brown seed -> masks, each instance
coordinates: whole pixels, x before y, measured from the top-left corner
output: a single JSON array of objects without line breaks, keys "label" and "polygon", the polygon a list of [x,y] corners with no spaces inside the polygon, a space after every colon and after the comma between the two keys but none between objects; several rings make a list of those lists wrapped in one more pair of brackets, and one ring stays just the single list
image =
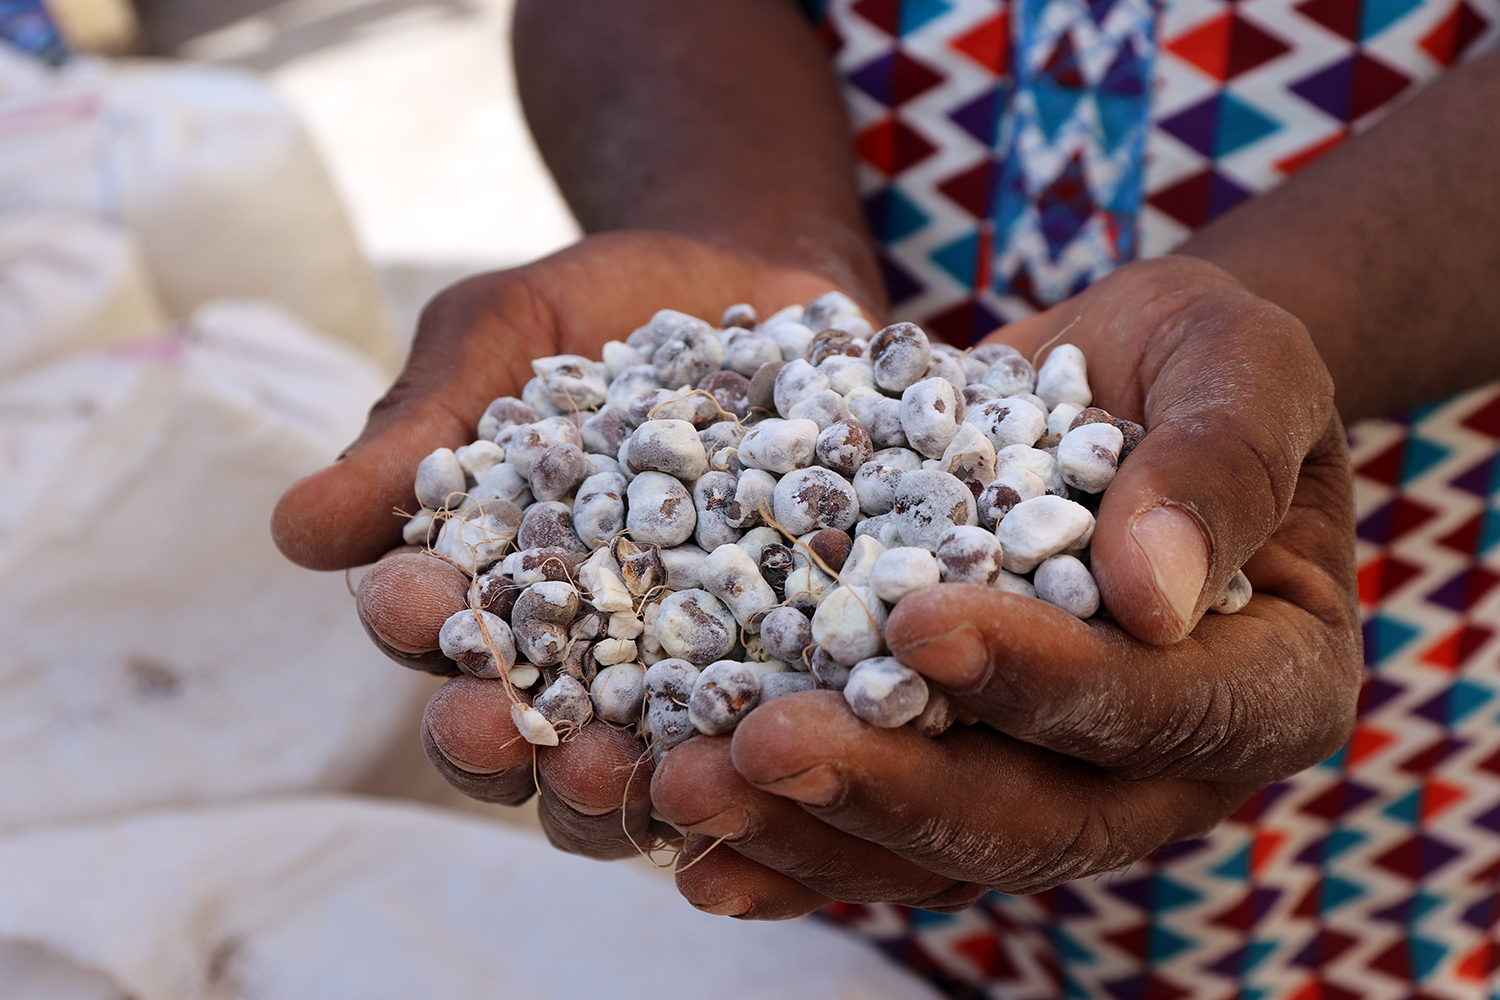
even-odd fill
[{"label": "brown seed", "polygon": [[832,571],[837,572],[841,570],[852,547],[852,539],[846,531],[830,528],[823,528],[813,533],[808,542],[809,548],[820,557]]}]

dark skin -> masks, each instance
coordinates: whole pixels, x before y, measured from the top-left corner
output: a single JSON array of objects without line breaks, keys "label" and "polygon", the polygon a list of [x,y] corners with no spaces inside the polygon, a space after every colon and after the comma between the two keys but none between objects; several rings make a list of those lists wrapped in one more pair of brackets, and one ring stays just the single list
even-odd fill
[{"label": "dark skin", "polygon": [[[1094,566],[1113,621],[1079,622],[1045,603],[945,584],[904,599],[887,625],[890,649],[985,723],[932,738],[864,725],[826,691],[785,697],[758,708],[730,737],[696,738],[673,750],[659,771],[617,766],[632,748],[614,729],[537,753],[543,822],[559,847],[599,857],[623,856],[653,831],[646,802],[689,837],[677,884],[696,907],[749,918],[786,918],[836,899],[961,908],[991,888],[1024,893],[1128,863],[1165,843],[1207,832],[1256,789],[1318,761],[1341,745],[1352,724],[1361,664],[1353,572],[1353,510],[1342,420],[1385,412],[1500,376],[1500,353],[1481,335],[1499,318],[1500,184],[1500,62],[1488,56],[1456,72],[1279,188],[1216,221],[1169,258],[1126,266],[1075,298],[997,334],[1030,355],[1061,331],[1087,353],[1097,403],[1150,429],[1106,495],[1093,544]],[[488,400],[520,391],[531,358],[565,351],[593,356],[666,305],[713,319],[731,302],[751,301],[762,313],[840,287],[880,321],[884,302],[855,196],[849,131],[825,54],[792,4],[776,0],[611,4],[573,0],[522,0],[514,33],[523,101],[549,165],[590,236],[571,249],[521,269],[476,277],[444,293],[425,312],[407,370],[343,460],[290,488],[275,514],[276,541],[294,561],[321,570],[368,563],[400,542],[394,508],[412,509],[411,470],[434,447],[464,444]],[[455,679],[430,703],[423,732],[434,764],[470,795],[515,803],[534,790],[531,750],[516,741],[502,684]],[[1202,615],[1226,580],[1243,566],[1257,597],[1236,617]],[[379,634],[410,610],[364,608]]]}]

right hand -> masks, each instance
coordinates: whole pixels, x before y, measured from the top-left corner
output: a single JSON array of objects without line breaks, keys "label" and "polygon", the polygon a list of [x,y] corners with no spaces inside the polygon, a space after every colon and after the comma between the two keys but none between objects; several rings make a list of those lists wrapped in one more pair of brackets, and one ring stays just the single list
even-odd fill
[{"label": "right hand", "polygon": [[[405,370],[385,396],[374,405],[363,433],[334,464],[291,485],[272,514],[272,533],[283,555],[309,569],[334,570],[365,565],[400,545],[403,518],[394,512],[418,510],[413,484],[418,461],[438,447],[455,448],[474,440],[476,423],[490,400],[518,394],[531,375],[530,360],[563,352],[597,358],[606,340],[623,338],[663,307],[715,320],[732,303],[749,302],[765,315],[838,287],[835,282],[805,267],[781,264],[668,233],[640,231],[599,234],[530,265],[469,278],[438,295],[424,310]],[[463,676],[450,681],[428,702],[422,737],[435,766],[455,787],[476,798],[518,805],[539,790],[541,819],[550,839],[561,849],[601,858],[628,856],[651,840],[649,790],[652,766],[642,744],[625,731],[594,723],[556,748],[535,748],[521,739],[510,719],[511,699],[504,683]],[[419,618],[443,613],[458,571],[433,558],[413,589],[431,598],[422,607],[410,594],[388,590],[385,599],[368,599],[359,611],[378,646],[403,662],[414,660],[398,638],[420,629]]]}]

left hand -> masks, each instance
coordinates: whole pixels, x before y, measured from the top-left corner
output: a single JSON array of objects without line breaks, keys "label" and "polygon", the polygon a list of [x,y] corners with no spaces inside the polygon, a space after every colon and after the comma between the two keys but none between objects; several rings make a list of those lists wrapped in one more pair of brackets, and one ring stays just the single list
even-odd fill
[{"label": "left hand", "polygon": [[[896,902],[937,910],[962,909],[990,889],[1023,894],[1128,864],[1165,844],[1207,833],[1256,790],[1322,760],[1342,744],[1352,727],[1362,661],[1353,564],[1354,513],[1347,449],[1327,372],[1302,323],[1210,264],[1177,256],[1125,266],[1075,298],[997,334],[1029,354],[1060,334],[1087,354],[1096,404],[1149,429],[1102,500],[1091,559],[1110,617],[1080,621],[1046,603],[982,588],[945,584],[908,596],[891,614],[886,635],[892,652],[982,721],[928,740],[909,727],[879,730],[855,718],[838,695],[823,691],[784,697],[756,709],[731,736],[694,739],[672,751],[652,780],[655,810],[690,836],[677,885],[700,909],[750,918],[779,918],[807,912],[830,900]],[[1235,570],[1244,569],[1257,594],[1237,616],[1203,615]]]}]

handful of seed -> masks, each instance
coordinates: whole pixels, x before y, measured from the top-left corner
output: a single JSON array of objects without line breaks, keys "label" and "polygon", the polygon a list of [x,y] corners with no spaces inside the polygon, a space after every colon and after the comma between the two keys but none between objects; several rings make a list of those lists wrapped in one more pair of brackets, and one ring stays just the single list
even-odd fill
[{"label": "handful of seed", "polygon": [[[882,728],[912,723],[931,736],[949,727],[959,713],[917,674],[883,653],[887,611],[912,590],[942,581],[978,584],[1049,602],[1083,619],[1100,612],[1100,597],[1087,560],[1099,498],[1145,431],[1092,405],[1084,356],[1075,346],[1057,345],[1038,369],[1011,347],[993,343],[965,352],[931,341],[918,326],[901,322],[875,332],[849,297],[831,292],[761,320],[749,305],[731,306],[717,326],[670,309],[603,350],[602,362],[568,355],[539,359],[521,397],[494,400],[467,447],[435,450],[418,465],[415,489],[423,508],[406,524],[405,540],[456,566],[468,581],[467,604],[446,617],[437,636],[445,668],[501,681],[516,691],[512,716],[525,739],[548,746],[595,718],[643,733],[657,757],[695,733],[723,734],[765,699],[813,688],[840,690],[857,716]],[[1239,574],[1212,610],[1232,613],[1249,600],[1249,583]]]}]

